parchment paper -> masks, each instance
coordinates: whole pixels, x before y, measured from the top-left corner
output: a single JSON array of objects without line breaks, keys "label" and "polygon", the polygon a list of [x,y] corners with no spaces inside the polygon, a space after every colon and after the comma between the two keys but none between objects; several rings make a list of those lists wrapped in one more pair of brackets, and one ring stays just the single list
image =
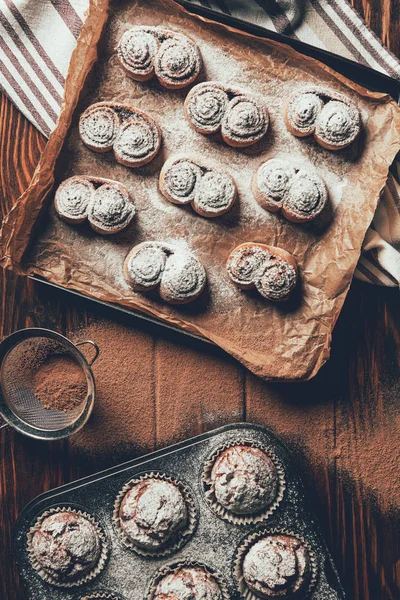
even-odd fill
[{"label": "parchment paper", "polygon": [[[4,223],[1,240],[1,264],[24,274],[37,274],[57,284],[106,301],[136,308],[211,340],[225,349],[258,375],[275,380],[311,379],[329,356],[331,334],[351,282],[366,231],[372,219],[389,167],[400,147],[400,110],[387,95],[373,93],[348,81],[320,63],[278,43],[259,39],[189,15],[171,0],[132,0],[113,3],[107,23],[107,0],[94,0],[70,65],[63,110],[31,184]],[[250,89],[263,95],[270,111],[271,127],[265,139],[249,149],[228,148],[217,136],[210,138],[195,132],[184,118],[183,102],[188,90],[166,91],[155,81],[138,83],[125,76],[114,52],[120,35],[133,24],[164,25],[186,33],[198,42],[206,67],[199,80],[213,80]],[[323,227],[292,225],[280,216],[262,210],[252,196],[249,182],[260,162],[276,156],[288,156],[300,162],[312,161],[328,185],[334,214],[332,220]],[[192,305],[171,308],[155,295],[134,294],[122,277],[124,257],[133,246],[144,240],[162,240],[189,246],[207,268],[209,285],[206,293]],[[77,126],[80,113],[90,104],[104,100],[126,102],[147,112],[159,122],[164,136],[161,154],[150,164],[134,170],[116,164],[112,154],[96,155],[79,141]],[[283,101],[295,88],[307,84],[322,85],[347,94],[361,109],[364,130],[360,140],[349,149],[336,153],[321,148],[312,139],[296,139],[285,130],[282,118]],[[54,185],[77,173],[112,178],[124,184],[134,196],[138,213],[128,230],[116,236],[101,237],[86,226],[71,226],[58,220],[53,207]],[[158,177],[162,164],[174,151],[198,153],[230,172],[239,187],[239,202],[229,214],[213,220],[202,218],[190,209],[169,204],[158,191]],[[281,246],[295,255],[300,267],[301,284],[288,305],[273,305],[253,291],[240,291],[226,277],[225,262],[232,248],[247,240]],[[98,50],[99,59],[94,66],[96,46],[106,21]]]}]

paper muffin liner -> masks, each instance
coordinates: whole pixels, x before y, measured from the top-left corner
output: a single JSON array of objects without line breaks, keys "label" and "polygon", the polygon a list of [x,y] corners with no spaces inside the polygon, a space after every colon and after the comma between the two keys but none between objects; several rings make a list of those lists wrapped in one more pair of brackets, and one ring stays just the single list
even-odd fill
[{"label": "paper muffin liner", "polygon": [[152,580],[146,600],[153,600],[158,584],[162,578],[170,574],[177,573],[182,568],[202,568],[210,574],[215,580],[220,588],[222,596],[222,600],[231,600],[228,586],[223,576],[215,569],[204,563],[193,560],[183,560],[163,567],[158,571],[156,573]]},{"label": "paper muffin liner", "polygon": [[90,592],[86,594],[84,593],[76,598],[76,600],[125,600],[123,596],[118,593],[100,591],[98,592]]},{"label": "paper muffin liner", "polygon": [[[153,558],[161,558],[169,556],[183,547],[192,536],[197,526],[198,518],[197,510],[191,493],[188,487],[182,482],[164,474],[156,472],[151,472],[139,477],[131,480],[123,486],[115,500],[112,518],[115,527],[124,545],[137,554],[144,557]],[[121,526],[121,522],[119,514],[122,502],[127,492],[133,487],[142,481],[148,479],[156,479],[166,481],[175,485],[182,493],[187,509],[188,518],[186,526],[180,531],[176,535],[166,546],[155,549],[147,549],[137,546],[127,535]]]},{"label": "paper muffin liner", "polygon": [[106,592],[89,592],[89,593],[81,595],[76,598],[76,600],[124,600],[123,596],[119,595],[121,594]]},{"label": "paper muffin liner", "polygon": [[236,586],[242,597],[246,600],[260,600],[260,596],[257,596],[253,591],[249,589],[244,579],[242,566],[245,556],[253,545],[263,538],[269,535],[284,535],[296,538],[305,546],[309,554],[310,568],[310,573],[309,578],[305,587],[293,596],[297,598],[300,596],[302,600],[307,600],[310,596],[315,587],[318,575],[318,562],[315,552],[307,541],[303,536],[295,532],[279,528],[272,528],[268,529],[261,529],[249,535],[236,549],[233,560],[233,579]]},{"label": "paper muffin liner", "polygon": [[[109,546],[103,529],[93,516],[81,510],[68,507],[52,508],[44,512],[36,521],[35,525],[31,527],[27,535],[27,549],[31,565],[43,580],[47,583],[54,586],[62,588],[71,588],[83,585],[98,576],[105,566],[109,552]],[[60,513],[62,512],[70,512],[82,517],[89,521],[95,528],[98,534],[101,548],[99,557],[95,566],[88,572],[76,579],[69,581],[60,581],[44,570],[44,569],[37,559],[33,550],[32,542],[35,532],[39,530],[42,523],[47,517],[55,513]]]},{"label": "paper muffin liner", "polygon": [[[223,444],[216,449],[203,467],[202,478],[204,495],[207,502],[210,507],[217,516],[234,524],[240,526],[255,524],[265,521],[275,512],[282,500],[286,489],[285,472],[282,464],[273,450],[269,447],[260,443],[249,440],[239,438],[231,442]],[[247,446],[257,448],[261,450],[270,457],[275,466],[278,477],[278,483],[276,496],[273,502],[263,510],[253,514],[236,514],[226,508],[220,504],[215,496],[211,475],[212,469],[218,457],[227,449],[238,445]]]}]

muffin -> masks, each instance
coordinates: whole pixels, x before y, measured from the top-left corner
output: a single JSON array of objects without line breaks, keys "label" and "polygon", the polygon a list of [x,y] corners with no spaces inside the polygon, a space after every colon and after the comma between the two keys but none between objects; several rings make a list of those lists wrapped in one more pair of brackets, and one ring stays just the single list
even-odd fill
[{"label": "muffin", "polygon": [[57,582],[65,582],[76,581],[93,569],[99,560],[101,553],[101,542],[97,528],[93,523],[83,516],[72,511],[66,510],[51,514],[44,519],[34,533],[32,538],[31,549],[39,567],[51,578]]},{"label": "muffin", "polygon": [[264,451],[256,447],[241,445],[236,445],[226,449],[219,455],[214,464],[211,473],[211,483],[217,502],[234,514],[243,515],[255,514],[270,506],[276,498],[279,484],[279,476],[275,464]]},{"label": "muffin", "polygon": [[203,567],[198,566],[194,567],[186,566],[182,566],[173,572],[161,578],[156,587],[156,588],[151,600],[223,600],[223,595],[220,586],[214,577]]},{"label": "muffin", "polygon": [[121,529],[132,543],[140,548],[148,550],[156,550],[164,547],[174,540],[185,527],[188,521],[188,512],[184,496],[176,484],[162,479],[149,478],[139,482],[129,489],[122,500],[119,512],[119,517]]},{"label": "muffin", "polygon": [[289,599],[300,592],[304,592],[310,580],[311,570],[309,553],[303,542],[295,537],[287,535],[274,535],[270,534],[261,539],[252,546],[245,556],[243,562],[243,578],[247,586],[253,593],[262,598],[278,598]]}]

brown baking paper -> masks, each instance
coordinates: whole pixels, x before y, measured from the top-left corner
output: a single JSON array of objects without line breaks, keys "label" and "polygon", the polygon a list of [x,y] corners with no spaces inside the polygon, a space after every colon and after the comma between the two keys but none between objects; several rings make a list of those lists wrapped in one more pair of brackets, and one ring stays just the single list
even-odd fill
[{"label": "brown baking paper", "polygon": [[[113,2],[107,21],[107,0],[93,0],[71,61],[61,115],[29,187],[4,222],[1,241],[1,264],[23,274],[37,274],[52,282],[102,300],[134,308],[215,342],[260,376],[275,380],[305,380],[314,376],[329,356],[332,330],[340,312],[358,260],[364,235],[371,221],[390,166],[400,147],[400,110],[388,95],[373,93],[345,79],[314,59],[308,58],[277,42],[262,40],[191,15],[171,0],[145,0]],[[118,63],[115,49],[121,34],[133,24],[164,25],[185,33],[198,42],[206,67],[198,80],[212,80],[253,90],[263,95],[270,110],[271,128],[265,139],[248,149],[234,149],[224,144],[218,136],[206,137],[194,131],[184,117],[183,102],[188,90],[167,91],[155,80],[141,84],[128,78]],[[261,162],[275,156],[287,156],[299,162],[311,161],[327,183],[334,212],[332,221],[323,228],[293,224],[260,208],[250,190],[251,177]],[[205,294],[193,304],[174,308],[156,297],[133,292],[123,278],[123,260],[132,247],[145,240],[162,240],[189,246],[207,268],[209,285]],[[153,162],[136,170],[117,165],[111,153],[100,155],[89,150],[80,141],[77,129],[79,115],[90,103],[105,101],[125,102],[146,111],[157,120],[163,130],[163,149]],[[351,148],[335,153],[323,149],[311,139],[296,139],[285,130],[282,118],[283,101],[295,89],[306,84],[323,86],[346,95],[360,107],[364,128],[362,136]],[[57,219],[53,205],[54,189],[64,178],[80,174],[116,179],[126,186],[134,197],[138,213],[128,230],[115,236],[101,237],[84,226],[71,226]],[[235,177],[240,199],[229,214],[213,220],[197,216],[190,207],[170,205],[158,191],[158,176],[164,160],[176,152],[194,152],[219,166]],[[301,284],[288,304],[273,305],[253,291],[239,291],[227,277],[224,266],[232,249],[249,240],[283,247],[295,256],[300,266]],[[99,58],[95,65],[97,41]]]}]

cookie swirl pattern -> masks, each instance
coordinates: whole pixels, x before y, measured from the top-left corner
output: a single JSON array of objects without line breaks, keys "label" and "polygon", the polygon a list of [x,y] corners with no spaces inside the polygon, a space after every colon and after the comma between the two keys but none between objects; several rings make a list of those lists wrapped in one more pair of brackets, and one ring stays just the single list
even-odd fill
[{"label": "cookie swirl pattern", "polygon": [[269,114],[266,106],[262,99],[254,94],[220,84],[216,82],[207,82],[196,85],[189,93],[185,101],[185,113],[188,120],[197,131],[206,135],[221,131],[222,138],[228,145],[236,147],[245,147],[257,143],[267,132],[269,125]]},{"label": "cookie swirl pattern", "polygon": [[198,47],[191,39],[184,35],[161,27],[151,27],[137,26],[131,28],[123,34],[118,45],[117,52],[120,63],[130,77],[139,81],[147,81],[156,76],[163,87],[170,89],[179,89],[192,84],[199,74],[202,66],[202,59]]},{"label": "cookie swirl pattern", "polygon": [[302,223],[314,220],[321,214],[328,202],[328,191],[322,178],[317,174],[313,168],[305,166],[299,166],[286,159],[270,159],[260,165],[253,178],[252,185],[253,194],[260,206],[266,210],[273,212],[281,211],[284,217],[293,222]]},{"label": "cookie swirl pattern", "polygon": [[317,88],[299,90],[290,97],[284,108],[284,121],[289,132],[298,137],[304,137],[312,135],[320,146],[333,151],[338,151],[351,145],[360,135],[362,125],[360,112],[358,108],[345,97],[330,91]]},{"label": "cookie swirl pattern", "polygon": [[87,220],[94,231],[103,235],[111,235],[126,229],[134,217],[136,212],[134,201],[128,190],[121,184],[112,180],[88,176],[74,176],[61,183],[56,192],[54,202],[56,212],[61,219],[71,224],[80,224]]},{"label": "cookie swirl pattern", "polygon": [[203,216],[210,218],[221,216],[231,210],[237,195],[237,189],[232,177],[225,172],[208,164],[199,157],[178,155],[168,159],[161,170],[159,183],[161,192],[167,200],[178,205],[191,204],[194,211]]},{"label": "cookie swirl pattern", "polygon": [[265,298],[274,302],[281,302],[287,300],[297,283],[298,277],[297,263],[290,253],[280,248],[261,244],[248,242],[240,245],[231,252],[227,262],[227,273],[231,280],[241,289],[248,289],[255,288]]},{"label": "cookie swirl pattern", "polygon": [[160,149],[162,136],[161,131],[154,119],[142,111],[127,105],[110,102],[101,102],[88,107],[80,117],[79,126],[79,132],[82,142],[95,152],[106,152],[113,150],[115,158],[119,163],[132,168],[138,167],[148,163],[154,158]]},{"label": "cookie swirl pattern", "polygon": [[193,301],[200,296],[205,287],[207,278],[206,271],[198,259],[188,250],[179,249],[172,245],[154,241],[149,241],[136,245],[128,255],[125,261],[124,268],[125,278],[134,291],[142,292],[157,289],[162,299],[170,304],[185,304]]}]

